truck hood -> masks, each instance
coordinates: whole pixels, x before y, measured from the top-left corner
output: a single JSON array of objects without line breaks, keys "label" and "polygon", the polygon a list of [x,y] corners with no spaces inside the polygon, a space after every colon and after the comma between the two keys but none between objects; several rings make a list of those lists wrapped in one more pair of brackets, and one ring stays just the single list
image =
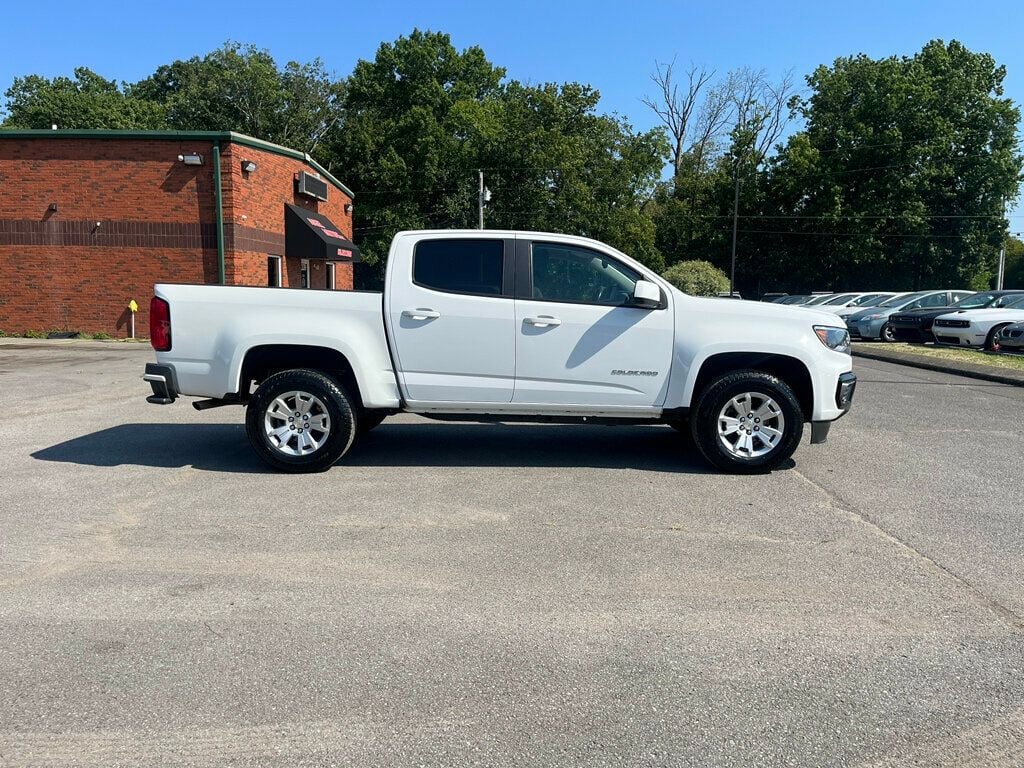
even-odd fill
[{"label": "truck hood", "polygon": [[808,308],[770,303],[732,299],[696,297],[677,291],[675,292],[693,307],[710,315],[714,314],[746,318],[754,321],[787,320],[805,321],[809,326],[818,325],[846,328],[842,318],[833,313],[817,309],[813,307]]}]

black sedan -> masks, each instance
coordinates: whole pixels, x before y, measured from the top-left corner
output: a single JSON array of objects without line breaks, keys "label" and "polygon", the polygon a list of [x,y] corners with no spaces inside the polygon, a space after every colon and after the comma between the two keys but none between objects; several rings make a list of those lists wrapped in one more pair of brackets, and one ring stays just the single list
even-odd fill
[{"label": "black sedan", "polygon": [[967,294],[952,306],[936,307],[900,312],[892,315],[889,320],[896,341],[921,343],[934,341],[932,326],[935,319],[939,316],[954,311],[975,309],[998,308],[1012,298],[1017,298],[1024,290],[1007,290],[1003,291],[989,291]]}]

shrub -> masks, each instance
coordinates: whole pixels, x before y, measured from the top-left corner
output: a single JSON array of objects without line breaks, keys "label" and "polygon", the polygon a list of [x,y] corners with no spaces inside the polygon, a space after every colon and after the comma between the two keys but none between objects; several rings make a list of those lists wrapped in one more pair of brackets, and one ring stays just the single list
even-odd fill
[{"label": "shrub", "polygon": [[729,290],[729,280],[726,274],[709,262],[701,260],[690,260],[678,263],[665,271],[662,276],[681,291],[694,296],[713,296]]},{"label": "shrub", "polygon": [[23,336],[27,338],[36,339],[43,339],[47,338],[47,333],[43,331],[40,331],[32,329],[29,329],[24,332]]},{"label": "shrub", "polygon": [[99,331],[91,335],[94,340],[108,340],[112,338],[107,332],[103,331]]}]

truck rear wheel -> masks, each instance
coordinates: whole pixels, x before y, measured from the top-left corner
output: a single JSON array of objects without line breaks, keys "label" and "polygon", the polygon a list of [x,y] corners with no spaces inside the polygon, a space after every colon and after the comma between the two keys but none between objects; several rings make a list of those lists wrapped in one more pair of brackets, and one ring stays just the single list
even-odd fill
[{"label": "truck rear wheel", "polygon": [[281,471],[293,473],[317,472],[326,470],[348,451],[355,437],[356,421],[351,399],[337,382],[320,372],[306,369],[293,369],[272,375],[261,383],[248,404],[246,415],[246,431],[253,449],[267,464]]},{"label": "truck rear wheel", "polygon": [[691,421],[692,434],[701,454],[716,467],[729,473],[746,474],[769,471],[776,468],[793,454],[802,435],[804,421],[800,406],[791,388],[777,377],[758,371],[740,371],[723,375],[715,380],[700,393]]}]

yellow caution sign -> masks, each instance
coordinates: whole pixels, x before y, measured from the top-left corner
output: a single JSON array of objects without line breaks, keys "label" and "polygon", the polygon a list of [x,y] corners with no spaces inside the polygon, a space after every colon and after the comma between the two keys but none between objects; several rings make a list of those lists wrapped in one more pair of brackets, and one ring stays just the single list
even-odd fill
[{"label": "yellow caution sign", "polygon": [[139,307],[134,299],[129,302],[128,308],[134,314],[138,311]]}]

